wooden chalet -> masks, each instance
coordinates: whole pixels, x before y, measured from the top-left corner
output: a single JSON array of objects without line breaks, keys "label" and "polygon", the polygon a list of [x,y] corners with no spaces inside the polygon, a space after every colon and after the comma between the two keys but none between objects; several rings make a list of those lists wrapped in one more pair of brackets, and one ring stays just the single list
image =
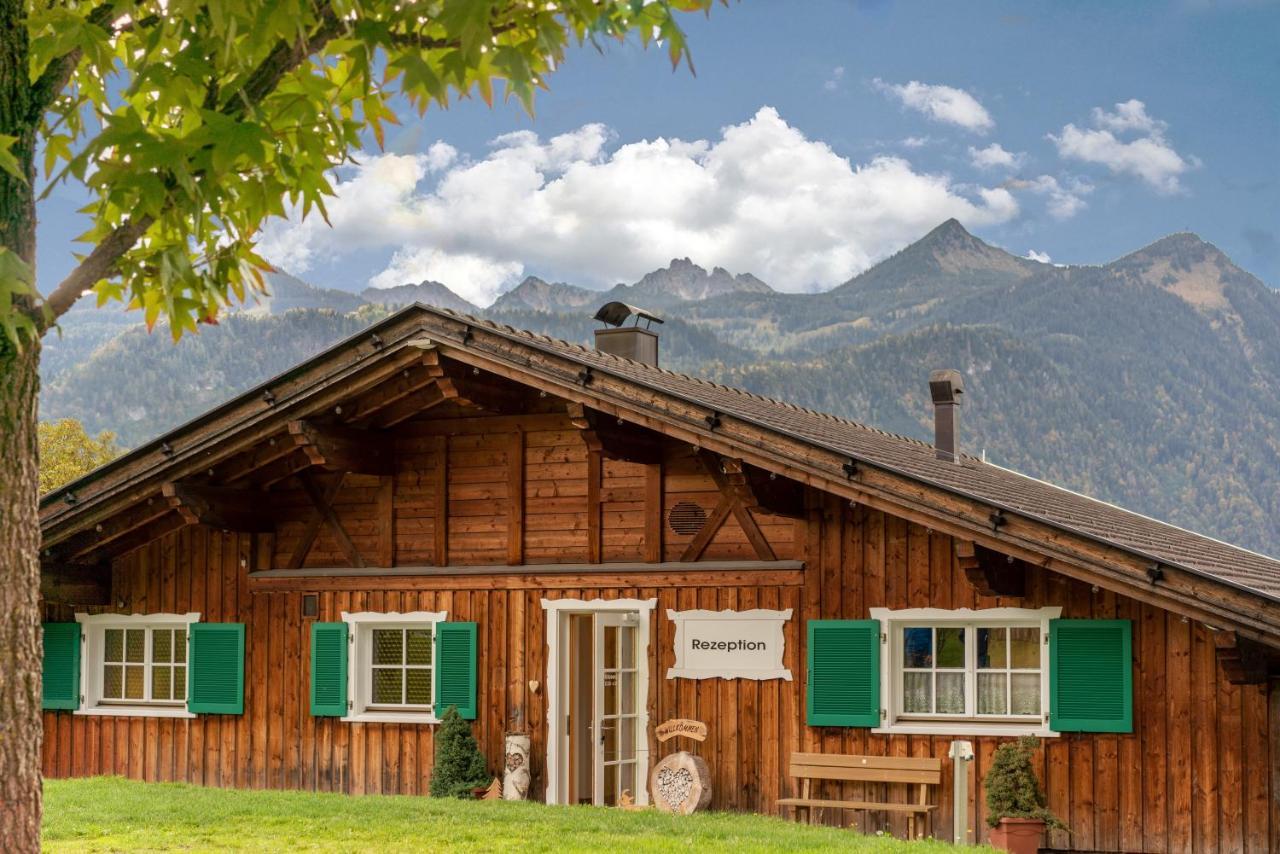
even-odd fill
[{"label": "wooden chalet", "polygon": [[[930,834],[953,835],[952,741],[975,747],[963,827],[973,842],[986,839],[983,779],[997,744],[1021,733],[1040,737],[1038,768],[1053,810],[1071,830],[1051,835],[1052,847],[1114,851],[1280,851],[1280,563],[960,454],[954,445],[955,376],[935,375],[939,447],[658,368],[652,332],[609,330],[593,350],[450,312],[417,305],[42,499],[45,773],[51,778],[103,774],[221,786],[425,795],[433,759],[433,724],[450,704],[467,716],[496,775],[508,731],[531,736],[532,796],[554,803],[647,803],[649,770],[667,752],[688,748],[708,763],[715,809],[782,813],[778,801],[799,793],[792,757],[841,754],[942,759]],[[828,812],[821,819],[905,834],[905,814]],[[657,741],[655,727],[673,718],[705,723],[707,741]],[[862,780],[826,783],[825,797],[906,798]]]}]

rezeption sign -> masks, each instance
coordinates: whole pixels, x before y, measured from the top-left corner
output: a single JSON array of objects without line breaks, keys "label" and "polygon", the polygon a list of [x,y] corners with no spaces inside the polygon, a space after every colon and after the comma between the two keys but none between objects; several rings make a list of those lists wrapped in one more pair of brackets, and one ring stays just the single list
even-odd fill
[{"label": "rezeption sign", "polygon": [[668,669],[667,678],[703,679],[707,678],[776,679],[792,680],[792,674],[784,664],[784,625],[792,617],[792,610],[751,609],[746,611],[668,610],[666,615],[675,625],[675,666]]}]

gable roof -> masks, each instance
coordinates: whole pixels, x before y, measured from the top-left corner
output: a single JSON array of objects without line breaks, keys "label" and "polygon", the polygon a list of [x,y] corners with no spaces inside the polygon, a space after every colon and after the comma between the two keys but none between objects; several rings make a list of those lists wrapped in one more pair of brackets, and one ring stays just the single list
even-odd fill
[{"label": "gable roof", "polygon": [[[1143,516],[969,456],[954,462],[939,461],[930,445],[819,412],[457,312],[417,304],[405,308],[289,372],[263,384],[42,499],[42,527],[70,522],[108,474],[153,459],[152,478],[166,465],[166,457],[156,458],[157,449],[177,447],[212,420],[224,420],[239,410],[262,410],[261,399],[279,384],[293,381],[371,339],[377,342],[376,353],[397,352],[378,336],[396,329],[398,347],[417,333],[440,343],[450,357],[483,357],[486,364],[505,365],[520,378],[534,375],[574,384],[588,397],[602,397],[606,390],[592,378],[609,379],[655,394],[668,404],[689,404],[695,425],[702,409],[763,432],[763,442],[795,463],[811,464],[797,448],[802,445],[987,508],[1035,522],[1146,563],[1157,577],[1164,568],[1175,569],[1280,603],[1280,561]],[[705,425],[680,429],[746,447],[734,430]],[[643,401],[634,394],[617,396],[616,404],[635,414],[657,405],[658,397]],[[861,478],[825,471],[829,487],[847,479],[855,490],[873,488]],[[69,492],[76,494],[76,505],[63,507],[57,500]],[[1002,519],[992,519],[993,534],[1000,535]],[[1280,613],[1268,618],[1280,625]]]}]

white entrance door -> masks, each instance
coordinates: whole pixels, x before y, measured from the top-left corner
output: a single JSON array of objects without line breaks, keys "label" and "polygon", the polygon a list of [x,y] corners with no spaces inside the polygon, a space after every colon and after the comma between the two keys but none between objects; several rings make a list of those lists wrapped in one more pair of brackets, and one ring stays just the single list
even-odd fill
[{"label": "white entrance door", "polygon": [[594,637],[593,746],[593,804],[612,806],[621,803],[625,792],[634,802],[638,797],[638,739],[643,737],[639,724],[639,711],[644,702],[637,663],[637,634],[638,614],[632,612],[614,613],[600,612],[595,614]]}]

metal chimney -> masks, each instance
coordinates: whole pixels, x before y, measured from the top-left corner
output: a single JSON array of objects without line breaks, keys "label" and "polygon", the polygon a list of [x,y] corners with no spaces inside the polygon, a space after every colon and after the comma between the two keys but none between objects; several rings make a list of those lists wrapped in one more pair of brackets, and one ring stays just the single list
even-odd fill
[{"label": "metal chimney", "polygon": [[[656,367],[658,363],[658,334],[650,329],[653,323],[662,324],[663,320],[649,311],[617,301],[604,304],[593,318],[607,325],[595,331],[596,348],[601,351]],[[643,329],[638,325],[642,319],[647,324]],[[630,318],[634,318],[632,325],[624,325]]]},{"label": "metal chimney", "polygon": [[962,376],[959,371],[952,369],[941,369],[930,372],[929,384],[931,396],[935,409],[935,446],[937,459],[952,462],[959,462],[959,410],[964,389]]}]

